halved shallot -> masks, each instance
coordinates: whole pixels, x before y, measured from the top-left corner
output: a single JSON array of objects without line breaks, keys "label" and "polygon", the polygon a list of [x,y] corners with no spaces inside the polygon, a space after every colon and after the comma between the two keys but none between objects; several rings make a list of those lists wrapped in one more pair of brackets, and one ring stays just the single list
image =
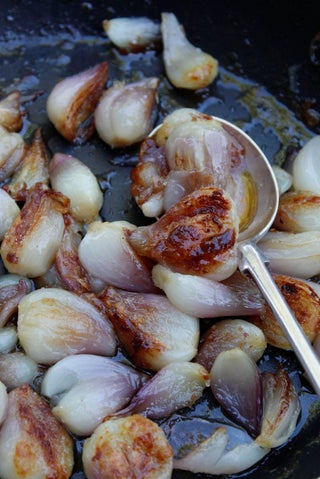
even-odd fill
[{"label": "halved shallot", "polygon": [[305,144],[300,150],[294,160],[292,173],[293,175],[293,186],[296,191],[309,191],[317,195],[320,195],[320,171],[319,167],[320,161],[320,135],[316,135],[305,143]]},{"label": "halved shallot", "polygon": [[108,74],[108,66],[107,62],[103,62],[84,71],[66,78],[57,83],[49,94],[46,105],[48,117],[60,134],[65,137],[68,141],[75,143],[83,143],[93,135],[94,131],[94,127],[93,114],[98,102],[107,82]]},{"label": "halved shallot", "polygon": [[82,436],[89,436],[105,417],[113,414],[125,406],[136,392],[146,381],[146,376],[129,366],[109,358],[88,354],[78,354],[69,356],[59,361],[47,370],[42,382],[41,393],[52,400],[53,406],[52,413],[63,422],[72,433]]},{"label": "halved shallot", "polygon": [[0,125],[0,182],[4,181],[10,177],[19,165],[26,151],[26,145],[22,137],[18,133],[12,132],[8,132],[5,128]]},{"label": "halved shallot", "polygon": [[61,424],[53,415],[48,404],[28,385],[24,385],[15,389],[8,394],[8,402],[7,411],[0,432],[0,475],[2,479],[21,479],[44,478],[67,479],[71,477],[74,463],[73,452],[73,441]]},{"label": "halved shallot", "polygon": [[36,362],[21,351],[15,351],[10,353],[4,354],[0,354],[0,379],[6,386],[9,391],[26,383],[31,384],[34,378],[37,371],[38,367]]},{"label": "halved shallot", "polygon": [[49,186],[49,172],[48,168],[49,160],[44,142],[42,138],[41,130],[37,129],[35,133],[31,144],[28,148],[20,166],[14,174],[6,188],[10,195],[18,201],[25,201],[32,188],[38,183],[42,184],[44,188]]},{"label": "halved shallot", "polygon": [[202,276],[218,280],[222,280],[232,275],[237,268],[238,258],[236,243],[238,232],[238,220],[233,202],[221,189],[212,187],[198,189],[183,198],[167,212],[156,222],[148,226],[142,226],[129,232],[129,241],[139,255],[148,257],[156,262],[177,272]]},{"label": "halved shallot", "polygon": [[102,140],[113,148],[125,147],[137,143],[146,138],[152,129],[156,119],[157,109],[157,92],[159,84],[159,79],[155,77],[149,77],[133,83],[115,82],[112,87],[106,90],[98,104],[94,116],[96,129],[98,134]]},{"label": "halved shallot", "polygon": [[161,295],[123,291],[109,286],[99,296],[106,306],[108,316],[112,323],[123,348],[130,357],[136,366],[155,371],[170,363],[174,362],[191,360],[196,355],[199,338],[199,320],[180,311],[171,304],[165,296]]},{"label": "halved shallot", "polygon": [[[56,288],[41,288],[26,295],[20,302],[18,316],[18,335],[20,343],[28,355],[37,362],[44,364],[52,364],[71,354],[87,353],[111,356],[116,352],[116,337],[112,326],[108,319],[95,307],[83,298],[71,292]],[[37,348],[33,347],[36,341]]]},{"label": "halved shallot", "polygon": [[51,160],[49,166],[50,179],[53,190],[62,193],[70,199],[70,206],[71,214],[76,221],[87,223],[94,221],[97,217],[103,203],[103,195],[98,182],[95,176],[89,168],[82,162],[73,156],[60,153],[56,153]]},{"label": "halved shallot", "polygon": [[291,191],[284,194],[280,197],[278,209],[274,223],[274,227],[279,230],[296,233],[315,230],[320,232],[320,189],[318,195],[307,191]]},{"label": "halved shallot", "polygon": [[128,406],[115,414],[121,416],[133,414],[141,414],[152,419],[159,419],[167,417],[179,409],[186,407],[191,407],[202,395],[204,390],[210,383],[209,378],[209,374],[203,366],[194,362],[181,361],[179,362],[174,362],[165,366],[156,373],[137,393],[133,398]]},{"label": "halved shallot", "polygon": [[5,385],[0,381],[0,428],[5,416],[7,411],[8,399],[7,390]]},{"label": "halved shallot", "polygon": [[14,90],[1,100],[0,101],[0,125],[10,132],[15,132],[19,131],[22,127],[21,97],[19,90]]},{"label": "halved shallot", "polygon": [[4,264],[8,271],[12,273],[24,275],[30,277],[36,277],[41,275],[48,271],[53,261],[63,235],[64,227],[64,214],[69,211],[69,200],[61,194],[48,189],[42,189],[41,184],[39,188],[35,188],[24,205],[18,216],[7,231],[1,245],[1,256]]},{"label": "halved shallot", "polygon": [[111,42],[119,48],[122,53],[135,53],[156,48],[161,44],[161,35],[159,23],[147,17],[119,17],[103,21],[103,27]]},{"label": "halved shallot", "polygon": [[245,428],[253,438],[257,437],[260,433],[262,413],[262,384],[261,375],[255,362],[242,350],[236,347],[236,348],[223,351],[218,355],[214,362],[210,372],[210,382],[212,391],[215,397],[229,416],[238,424]]},{"label": "halved shallot", "polygon": [[221,320],[213,324],[206,332],[203,340],[200,345],[198,353],[195,359],[198,363],[203,365],[209,372],[215,360],[221,352],[238,347],[244,351],[253,361],[257,362],[262,356],[266,348],[267,344],[265,337],[262,330],[249,322],[242,319],[229,319]]},{"label": "halved shallot", "polygon": [[154,422],[138,414],[123,418],[111,418],[104,421],[95,431],[91,437],[85,440],[82,457],[85,475],[89,479],[105,479],[126,478],[161,479],[170,479],[172,475],[173,452],[161,428]]},{"label": "halved shallot", "polygon": [[183,28],[178,22],[176,16],[172,13],[161,13],[161,29],[164,49],[163,50],[163,57],[166,73],[170,81],[175,87],[196,90],[207,86],[212,83],[218,74],[218,61],[212,56],[191,44],[187,38]]},{"label": "halved shallot", "polygon": [[163,290],[172,304],[185,313],[201,318],[211,318],[228,316],[249,315],[254,314],[264,309],[264,302],[257,288],[251,280],[241,274],[237,275],[237,279],[231,284],[221,281],[217,281],[204,277],[174,272],[170,269],[160,265],[154,265],[152,272],[152,277],[155,285]]},{"label": "halved shallot", "polygon": [[0,202],[1,206],[0,211],[0,240],[1,242],[6,232],[12,224],[15,219],[18,215],[20,211],[19,207],[15,201],[4,189],[0,188]]},{"label": "halved shallot", "polygon": [[128,241],[127,238],[128,232],[136,229],[136,226],[126,221],[114,221],[112,222],[94,222],[90,224],[86,234],[80,243],[78,252],[81,263],[85,269],[91,276],[100,279],[105,285],[112,285],[128,291],[145,292],[155,292],[156,290],[151,278],[151,268],[152,266],[146,258],[139,257]]}]

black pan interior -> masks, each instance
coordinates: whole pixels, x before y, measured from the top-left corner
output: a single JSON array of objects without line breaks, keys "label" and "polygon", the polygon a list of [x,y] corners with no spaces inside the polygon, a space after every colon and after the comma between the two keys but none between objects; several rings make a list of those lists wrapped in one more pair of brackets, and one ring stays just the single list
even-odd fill
[{"label": "black pan interior", "polygon": [[[109,83],[116,79],[130,79],[157,74],[161,79],[158,122],[175,107],[187,106],[234,121],[251,135],[264,151],[271,162],[289,164],[291,156],[308,138],[320,132],[320,38],[316,1],[303,5],[299,2],[279,2],[271,0],[260,2],[227,0],[211,3],[207,0],[165,1],[127,1],[91,2],[46,0],[42,2],[27,0],[14,2],[3,0],[0,15],[0,97],[17,87],[24,97],[27,116],[24,127],[25,138],[30,138],[36,126],[41,126],[44,138],[51,154],[58,151],[72,154],[88,164],[98,177],[105,195],[102,217],[107,220],[126,219],[136,224],[146,223],[130,195],[130,170],[137,160],[138,147],[122,150],[112,151],[95,136],[87,145],[73,147],[57,134],[46,117],[45,106],[47,95],[58,80],[107,59],[110,67]],[[147,16],[158,20],[162,11],[173,11],[184,26],[191,41],[218,58],[220,65],[219,79],[210,87],[197,92],[178,91],[169,84],[165,77],[160,53],[139,54],[123,56],[111,46],[102,29],[102,19],[120,16]],[[233,477],[246,477],[250,479],[272,478],[276,479],[295,478],[314,479],[320,475],[319,450],[320,411],[318,402],[292,355],[270,349],[262,365],[264,369],[274,370],[277,360],[284,364],[300,391],[303,410],[297,431],[289,443],[271,452],[264,461],[247,472]],[[175,471],[173,478],[188,479],[207,476]],[[202,415],[201,405],[196,405],[190,416]],[[84,478],[79,464],[73,479]],[[182,416],[189,418],[188,412]]]}]

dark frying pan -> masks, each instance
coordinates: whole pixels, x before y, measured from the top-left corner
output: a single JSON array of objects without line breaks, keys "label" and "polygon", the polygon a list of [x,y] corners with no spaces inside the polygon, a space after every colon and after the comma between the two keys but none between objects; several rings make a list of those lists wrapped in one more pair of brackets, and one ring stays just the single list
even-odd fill
[{"label": "dark frying pan", "polygon": [[[58,151],[73,154],[88,164],[97,175],[105,192],[105,201],[101,216],[108,220],[124,219],[140,225],[145,221],[130,195],[130,169],[137,159],[137,148],[113,151],[95,137],[85,146],[72,146],[58,135],[46,117],[45,104],[48,93],[59,79],[107,59],[110,67],[109,80],[136,78],[140,76],[157,75],[161,78],[160,100],[158,122],[175,107],[187,106],[234,121],[254,138],[272,162],[289,164],[291,155],[311,136],[320,133],[320,39],[317,2],[280,2],[269,0],[263,2],[227,0],[211,3],[207,0],[163,1],[95,1],[91,2],[47,0],[40,2],[30,0],[16,1],[2,0],[0,16],[0,98],[16,87],[22,92],[28,117],[24,132],[27,139],[39,124],[42,128],[43,135],[51,154]],[[172,88],[165,78],[160,53],[137,54],[124,57],[111,47],[102,29],[102,19],[120,16],[146,16],[159,19],[161,11],[173,11],[184,26],[190,40],[219,59],[221,69],[219,79],[209,88],[196,92],[179,91]],[[300,392],[302,413],[295,436],[283,447],[273,450],[264,461],[245,473],[233,477],[246,477],[250,479],[279,478],[296,478],[313,479],[320,476],[320,404],[312,392],[292,354],[270,349],[260,367],[273,371],[280,360],[288,371]],[[185,419],[202,414],[200,403],[190,412],[181,412]],[[207,476],[175,471],[173,477],[188,479]],[[84,478],[79,459],[73,478]]]}]

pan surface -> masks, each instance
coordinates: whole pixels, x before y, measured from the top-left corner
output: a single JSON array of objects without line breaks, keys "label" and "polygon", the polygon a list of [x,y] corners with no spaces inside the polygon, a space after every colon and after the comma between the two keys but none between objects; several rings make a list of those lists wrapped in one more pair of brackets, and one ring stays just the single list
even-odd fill
[{"label": "pan surface", "polygon": [[[279,164],[289,164],[293,153],[315,134],[320,134],[320,36],[316,1],[303,7],[297,2],[288,2],[287,9],[279,10],[279,2],[271,1],[258,2],[225,0],[214,4],[204,0],[168,1],[129,1],[89,2],[48,0],[41,2],[27,0],[14,2],[2,0],[0,18],[0,99],[15,88],[21,91],[27,116],[24,125],[24,134],[27,141],[37,127],[41,126],[43,136],[50,153],[61,152],[74,155],[87,164],[98,177],[105,199],[101,214],[102,218],[109,221],[124,219],[139,225],[146,222],[130,195],[130,170],[137,160],[138,147],[121,150],[112,150],[95,136],[87,144],[80,146],[70,145],[56,132],[46,116],[45,105],[48,94],[60,79],[106,60],[109,62],[109,83],[116,79],[131,80],[153,75],[160,77],[158,123],[176,107],[190,107],[232,121],[245,130],[260,146],[270,161]],[[145,16],[160,20],[161,11],[174,12],[184,26],[189,40],[217,58],[220,65],[219,77],[210,87],[194,92],[178,90],[172,87],[165,76],[160,52],[151,51],[144,54],[121,55],[110,43],[103,31],[102,24],[103,19],[124,16]],[[260,463],[247,472],[233,477],[286,479],[291,478],[315,479],[320,476],[320,413],[319,402],[312,392],[292,354],[270,348],[261,365],[262,369],[275,371],[279,361],[287,369],[300,393],[302,412],[297,429],[290,441],[282,447],[274,450]],[[218,419],[217,408],[211,410],[210,398],[205,398],[190,411],[181,411],[162,425],[167,430],[183,423],[187,428],[197,423],[192,418]],[[185,479],[211,476],[175,471],[172,478]],[[72,479],[84,479],[80,458]]]}]

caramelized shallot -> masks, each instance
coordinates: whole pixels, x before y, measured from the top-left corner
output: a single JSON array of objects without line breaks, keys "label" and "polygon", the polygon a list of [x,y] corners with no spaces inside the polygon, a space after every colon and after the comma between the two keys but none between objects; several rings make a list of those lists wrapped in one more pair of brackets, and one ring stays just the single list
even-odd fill
[{"label": "caramelized shallot", "polygon": [[185,274],[193,274],[206,277],[220,281],[232,275],[237,268],[238,258],[236,244],[238,233],[238,220],[232,200],[219,188],[208,187],[197,190],[183,198],[156,222],[148,226],[142,226],[130,232],[128,238],[130,243],[139,255],[148,257],[156,262],[177,272]]},{"label": "caramelized shallot", "polygon": [[4,326],[7,322],[17,311],[20,300],[28,293],[33,289],[33,285],[31,281],[27,278],[22,276],[11,274],[7,274],[0,277],[0,328]]},{"label": "caramelized shallot", "polygon": [[105,420],[95,431],[91,437],[85,440],[82,457],[86,478],[91,479],[139,478],[148,479],[170,479],[172,475],[173,452],[160,426],[145,417],[138,415],[124,418],[113,418]]},{"label": "caramelized shallot", "polygon": [[123,17],[103,20],[103,27],[111,42],[119,48],[122,53],[135,53],[156,48],[161,44],[161,39],[160,24],[147,17],[131,17],[127,18]]},{"label": "caramelized shallot", "polygon": [[28,385],[24,385],[15,389],[8,394],[8,401],[7,412],[0,431],[0,475],[2,479],[21,479],[44,478],[67,479],[71,477],[74,463],[73,454],[73,441],[61,424],[52,414],[49,405]]},{"label": "caramelized shallot", "polygon": [[66,357],[47,370],[42,382],[41,393],[53,402],[53,414],[63,422],[72,433],[82,436],[87,436],[93,433],[94,429],[100,424],[105,416],[111,415],[125,406],[136,392],[146,381],[146,376],[131,367],[109,358],[87,354],[79,354]]},{"label": "caramelized shallot", "polygon": [[273,226],[279,230],[296,233],[315,230],[320,232],[320,189],[318,195],[309,192],[297,191],[291,191],[284,194],[280,197],[278,211]]},{"label": "caramelized shallot", "polygon": [[0,125],[10,132],[18,132],[22,127],[21,97],[19,90],[15,90],[10,93],[4,98],[0,102]]},{"label": "caramelized shallot", "polygon": [[0,188],[0,201],[1,205],[0,212],[0,242],[3,239],[6,232],[10,227],[15,219],[18,215],[20,211],[19,207],[15,201],[4,189]]},{"label": "caramelized shallot", "polygon": [[170,81],[175,87],[195,90],[206,87],[211,84],[218,74],[218,63],[216,59],[190,43],[185,34],[184,30],[173,13],[162,13],[161,18],[161,29],[164,49],[163,50],[163,57],[166,73]]},{"label": "caramelized shallot", "polygon": [[91,68],[61,80],[53,89],[49,95],[47,101],[47,113],[50,120],[61,135],[65,137],[68,141],[75,143],[83,143],[91,137],[94,132],[94,127],[93,114],[107,81],[108,75],[108,65],[106,61]]},{"label": "caramelized shallot", "polygon": [[96,129],[101,139],[113,148],[125,147],[137,143],[146,138],[152,129],[156,118],[157,96],[157,91],[159,84],[159,78],[152,77],[131,83],[117,82],[104,93],[95,111],[94,117]]},{"label": "caramelized shallot", "polygon": [[19,165],[23,158],[26,150],[26,145],[22,137],[18,133],[12,132],[8,132],[5,128],[0,125],[0,182],[4,181],[10,177]]},{"label": "caramelized shallot", "polygon": [[70,206],[71,214],[76,221],[85,223],[89,223],[96,219],[103,203],[103,195],[97,180],[95,176],[92,172],[86,165],[76,158],[70,155],[56,153],[50,162],[49,169],[51,183],[53,190],[62,193],[70,199]]},{"label": "caramelized shallot", "polygon": [[199,320],[180,311],[172,305],[165,296],[159,295],[123,291],[109,286],[99,296],[106,306],[108,316],[112,323],[123,348],[130,357],[136,366],[155,371],[170,363],[174,362],[191,360],[196,355],[199,337]]},{"label": "caramelized shallot", "polygon": [[[18,320],[18,337],[23,348],[30,357],[41,364],[52,364],[71,354],[88,353],[110,356],[114,354],[116,349],[116,338],[112,326],[108,320],[97,308],[81,297],[71,292],[55,288],[41,288],[26,295],[19,303]],[[33,347],[36,341],[37,348]]]}]

